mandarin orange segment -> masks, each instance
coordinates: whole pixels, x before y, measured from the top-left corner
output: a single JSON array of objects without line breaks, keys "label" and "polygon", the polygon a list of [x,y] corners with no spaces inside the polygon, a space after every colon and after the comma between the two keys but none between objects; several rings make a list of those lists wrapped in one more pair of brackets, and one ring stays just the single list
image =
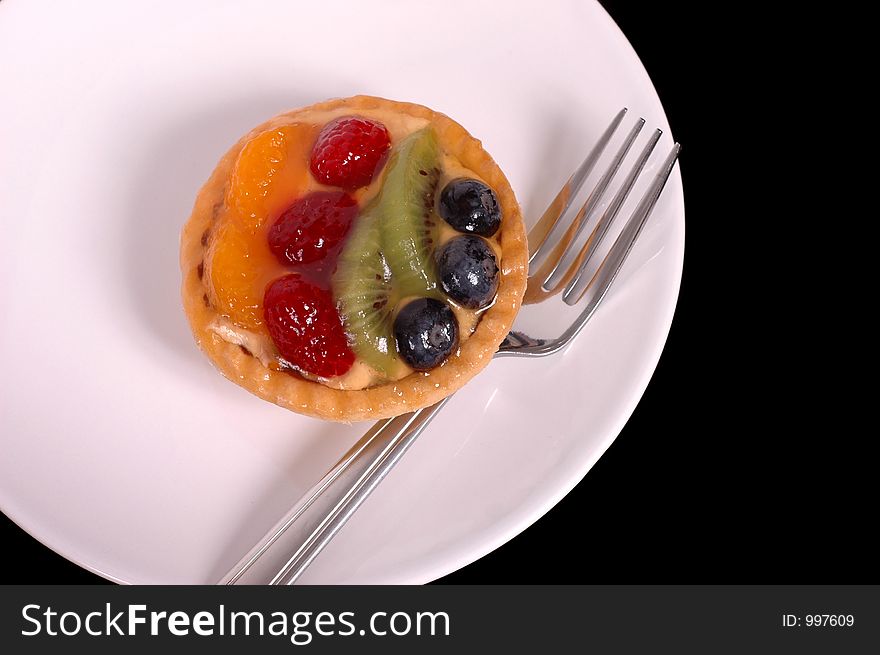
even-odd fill
[{"label": "mandarin orange segment", "polygon": [[256,238],[235,221],[226,221],[219,229],[207,258],[207,277],[211,284],[214,300],[220,313],[228,316],[233,322],[247,329],[259,330],[263,324],[262,304],[267,275],[278,266],[264,239]]},{"label": "mandarin orange segment", "polygon": [[269,212],[268,199],[279,178],[288,158],[288,142],[296,137],[293,126],[285,126],[275,129],[269,130],[258,135],[245,145],[237,159],[231,180],[227,202],[235,211],[246,226],[255,232],[265,221]]}]

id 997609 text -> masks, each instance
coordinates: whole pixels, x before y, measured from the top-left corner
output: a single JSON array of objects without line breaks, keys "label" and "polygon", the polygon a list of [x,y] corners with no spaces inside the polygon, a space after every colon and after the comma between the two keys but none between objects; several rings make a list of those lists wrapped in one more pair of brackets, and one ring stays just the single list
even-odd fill
[{"label": "id 997609 text", "polygon": [[854,624],[854,616],[851,614],[806,614],[802,615],[790,614],[782,614],[782,623],[783,627],[852,627]]}]

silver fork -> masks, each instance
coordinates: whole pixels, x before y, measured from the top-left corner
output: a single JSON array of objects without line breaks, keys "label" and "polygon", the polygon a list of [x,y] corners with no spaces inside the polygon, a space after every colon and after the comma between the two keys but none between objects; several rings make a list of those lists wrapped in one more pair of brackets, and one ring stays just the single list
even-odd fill
[{"label": "silver fork", "polygon": [[[582,312],[557,338],[537,339],[520,332],[511,332],[502,343],[496,357],[538,357],[553,354],[568,345],[586,325],[616,277],[657,201],[678,157],[680,145],[674,145],[614,243],[591,277],[586,274],[601,242],[639,177],[660,137],[661,130],[655,130],[580,249],[574,247],[581,233],[594,214],[645,122],[641,118],[626,136],[610,164],[558,240],[551,238],[566,223],[560,219],[570,213],[574,199],[623,120],[627,109],[622,109],[612,121],[590,153],[563,187],[529,235],[530,263],[543,262],[530,274],[524,303],[541,302],[561,292],[564,303],[574,305],[586,298]],[[218,584],[293,584],[406,452],[450,398],[446,398],[432,406],[376,423],[348,452],[222,579]]]}]

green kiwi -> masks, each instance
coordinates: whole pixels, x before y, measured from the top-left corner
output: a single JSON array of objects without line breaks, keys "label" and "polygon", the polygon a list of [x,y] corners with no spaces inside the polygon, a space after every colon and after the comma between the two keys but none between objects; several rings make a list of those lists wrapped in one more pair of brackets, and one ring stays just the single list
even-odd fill
[{"label": "green kiwi", "polygon": [[437,277],[432,254],[436,222],[433,218],[433,200],[439,177],[439,146],[433,129],[429,126],[408,136],[395,148],[386,164],[381,189],[356,220],[338,261],[331,284],[347,329],[353,340],[353,348],[358,357],[375,369],[386,374],[392,371],[397,359],[393,330],[392,312],[399,299],[409,296],[439,296]]},{"label": "green kiwi", "polygon": [[406,137],[393,152],[387,166],[382,188],[375,202],[374,208],[381,216],[382,243],[384,254],[393,274],[394,286],[402,297],[436,295],[438,280],[432,255],[436,222],[433,218],[434,197],[439,177],[439,147],[434,129],[429,126]]},{"label": "green kiwi", "polygon": [[383,373],[389,373],[395,362],[396,352],[392,331],[391,274],[381,251],[381,236],[379,216],[366,212],[357,218],[344,248],[340,254],[332,281],[334,295],[339,303],[346,329],[353,339],[353,348],[357,356],[375,369]]}]

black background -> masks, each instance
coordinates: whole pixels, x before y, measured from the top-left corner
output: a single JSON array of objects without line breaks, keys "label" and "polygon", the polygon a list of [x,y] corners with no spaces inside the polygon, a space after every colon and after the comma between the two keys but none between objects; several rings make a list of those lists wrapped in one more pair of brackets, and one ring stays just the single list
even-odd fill
[{"label": "black background", "polygon": [[[771,252],[754,237],[755,224],[787,222],[788,216],[773,213],[774,200],[759,179],[772,149],[764,125],[781,121],[767,95],[787,78],[774,78],[775,65],[756,54],[764,23],[753,10],[745,22],[736,11],[687,8],[685,3],[644,3],[605,0],[603,4],[627,36],[648,70],[667,112],[674,137],[684,145],[681,161],[687,220],[685,267],[680,299],[669,339],[654,377],[628,425],[584,480],[533,527],[486,557],[437,582],[442,583],[660,583],[679,582],[848,583],[876,581],[876,541],[867,532],[876,519],[876,492],[853,442],[862,436],[844,421],[830,428],[819,417],[828,398],[800,395],[802,378],[816,360],[816,343],[791,346],[802,334],[782,323],[786,311],[809,321],[811,306],[790,307],[787,285],[770,281],[785,253]],[[3,567],[0,583],[105,583],[48,550],[0,515],[0,539],[6,559],[22,565]]]}]

